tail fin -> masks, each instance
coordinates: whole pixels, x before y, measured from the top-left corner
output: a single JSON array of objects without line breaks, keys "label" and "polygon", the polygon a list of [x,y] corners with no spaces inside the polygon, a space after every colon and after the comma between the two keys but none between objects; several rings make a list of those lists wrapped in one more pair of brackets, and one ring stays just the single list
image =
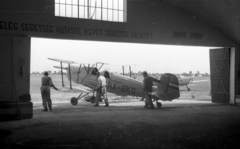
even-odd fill
[{"label": "tail fin", "polygon": [[195,76],[195,72],[194,75],[193,73],[191,77],[194,78]]},{"label": "tail fin", "polygon": [[189,83],[190,84],[194,83],[193,82],[194,76],[195,78],[195,73],[191,75],[191,79]]},{"label": "tail fin", "polygon": [[158,83],[157,91],[157,95],[160,99],[161,100],[165,101],[169,100],[167,101],[173,101],[171,100],[176,99],[180,97],[179,87],[179,83],[177,78],[174,74],[166,73],[167,74],[163,74],[160,79],[160,83]]}]

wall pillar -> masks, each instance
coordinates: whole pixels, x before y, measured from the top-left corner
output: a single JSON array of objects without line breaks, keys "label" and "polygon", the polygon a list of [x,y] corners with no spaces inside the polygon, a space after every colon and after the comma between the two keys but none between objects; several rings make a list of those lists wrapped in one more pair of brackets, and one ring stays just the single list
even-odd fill
[{"label": "wall pillar", "polygon": [[231,105],[235,105],[236,92],[235,88],[236,84],[236,76],[235,78],[236,74],[236,51],[235,47],[231,47],[233,48],[230,48],[230,85],[229,83],[230,87],[230,103]]},{"label": "wall pillar", "polygon": [[236,93],[235,100],[236,98],[235,103],[236,105],[240,105],[240,50],[239,52],[240,48],[239,49],[240,45],[238,46],[236,46],[236,51],[235,49],[236,53],[236,65],[235,69],[236,67],[236,73],[235,71],[236,77],[236,84],[235,82],[236,86]]},{"label": "wall pillar", "polygon": [[10,35],[0,35],[0,52],[1,50],[0,59],[0,70],[1,68],[0,75],[0,101],[6,101],[13,100],[13,43],[12,36]]},{"label": "wall pillar", "polygon": [[15,101],[19,100],[18,97],[25,94],[29,94],[30,90],[30,37],[22,36],[0,35],[0,48],[1,52],[0,57],[0,67],[1,71],[0,76],[0,101]]}]

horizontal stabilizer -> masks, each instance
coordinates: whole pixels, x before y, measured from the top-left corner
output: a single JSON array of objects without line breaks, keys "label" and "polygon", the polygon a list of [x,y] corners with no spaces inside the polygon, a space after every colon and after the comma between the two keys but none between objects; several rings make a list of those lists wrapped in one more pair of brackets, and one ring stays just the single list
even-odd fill
[{"label": "horizontal stabilizer", "polygon": [[65,86],[58,89],[58,91],[69,93],[89,93],[93,91],[91,88],[85,87],[81,85],[79,86],[81,87],[75,87],[71,89],[70,88],[69,86]]}]

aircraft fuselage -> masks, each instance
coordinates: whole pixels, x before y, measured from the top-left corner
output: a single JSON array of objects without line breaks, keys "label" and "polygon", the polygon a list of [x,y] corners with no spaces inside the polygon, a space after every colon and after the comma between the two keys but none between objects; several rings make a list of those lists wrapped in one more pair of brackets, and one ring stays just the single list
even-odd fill
[{"label": "aircraft fuselage", "polygon": [[[107,92],[113,93],[122,96],[136,96],[140,97],[144,96],[143,87],[143,82],[137,80],[132,78],[127,77],[117,73],[112,73],[111,72],[110,77],[104,77],[106,78],[107,88]],[[97,85],[97,81],[96,74],[95,76],[92,72],[92,70],[88,70],[84,68],[81,68],[79,71],[79,67],[73,66],[71,66],[69,72],[69,67],[68,70],[68,78],[70,78],[69,74],[70,74],[71,71],[71,80],[75,83],[80,84],[87,86],[91,88],[95,88]],[[153,87],[153,91],[157,91],[157,87]]]}]

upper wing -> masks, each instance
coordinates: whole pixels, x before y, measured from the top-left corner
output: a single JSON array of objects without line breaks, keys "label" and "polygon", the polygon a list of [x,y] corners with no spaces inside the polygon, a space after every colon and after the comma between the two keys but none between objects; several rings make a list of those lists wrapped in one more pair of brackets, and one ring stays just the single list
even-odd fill
[{"label": "upper wing", "polygon": [[77,62],[65,60],[56,58],[49,58],[47,59],[59,62],[71,64],[71,63],[75,63]]},{"label": "upper wing", "polygon": [[84,63],[77,61],[71,61],[57,58],[47,58],[50,60],[64,63],[71,64],[96,64],[107,65],[111,65],[109,63],[101,62],[92,63],[84,62]]},{"label": "upper wing", "polygon": [[91,88],[81,85],[76,85],[78,86],[74,86],[74,88],[70,89],[70,87],[69,86],[65,86],[58,89],[58,91],[69,93],[89,93],[93,91]]},{"label": "upper wing", "polygon": [[82,62],[76,61],[71,61],[57,58],[47,58],[50,60],[62,63],[73,64],[82,64]]}]

